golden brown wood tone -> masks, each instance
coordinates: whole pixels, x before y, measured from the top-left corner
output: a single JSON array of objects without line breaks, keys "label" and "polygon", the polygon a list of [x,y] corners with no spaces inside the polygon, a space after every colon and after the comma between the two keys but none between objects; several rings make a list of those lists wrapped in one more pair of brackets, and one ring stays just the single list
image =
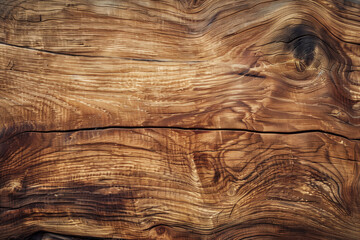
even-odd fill
[{"label": "golden brown wood tone", "polygon": [[121,238],[168,238],[237,239],[249,237],[316,239],[336,238],[357,239],[360,233],[360,215],[359,182],[360,174],[359,143],[335,136],[319,133],[308,133],[285,135],[252,133],[236,131],[200,131],[157,129],[132,129],[124,130],[108,129],[92,131],[79,131],[71,133],[24,133],[2,144],[1,167],[1,204],[2,208],[0,232],[8,236],[21,237],[38,230],[72,235]]},{"label": "golden brown wood tone", "polygon": [[360,239],[360,2],[356,0],[268,0],[76,0],[0,0],[0,239],[86,239],[90,237],[108,239]]},{"label": "golden brown wood tone", "polygon": [[321,130],[338,133],[351,138],[360,138],[360,92],[359,88],[360,44],[360,5],[352,1],[283,1],[150,1],[146,0],[136,1],[3,1],[1,2],[0,41],[0,100],[1,108],[0,121],[4,123],[1,130],[3,135],[32,130],[53,130],[110,126],[167,126],[221,128],[237,128],[279,132],[288,131]]}]

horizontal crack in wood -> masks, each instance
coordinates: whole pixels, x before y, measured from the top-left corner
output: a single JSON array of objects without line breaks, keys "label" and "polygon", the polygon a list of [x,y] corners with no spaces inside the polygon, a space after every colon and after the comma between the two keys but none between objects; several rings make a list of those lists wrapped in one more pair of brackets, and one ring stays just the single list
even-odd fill
[{"label": "horizontal crack in wood", "polygon": [[12,138],[25,133],[68,133],[82,131],[92,131],[112,129],[168,129],[190,131],[226,131],[243,132],[247,132],[261,134],[274,134],[289,135],[298,134],[315,133],[319,133],[326,134],[354,141],[360,141],[360,139],[356,138],[350,138],[340,134],[335,133],[322,130],[310,129],[311,130],[293,131],[286,132],[274,131],[264,131],[247,129],[233,128],[209,128],[183,127],[161,126],[105,126],[103,127],[81,128],[75,129],[53,130],[32,130],[19,132],[9,137],[4,141],[0,142],[2,143]]}]

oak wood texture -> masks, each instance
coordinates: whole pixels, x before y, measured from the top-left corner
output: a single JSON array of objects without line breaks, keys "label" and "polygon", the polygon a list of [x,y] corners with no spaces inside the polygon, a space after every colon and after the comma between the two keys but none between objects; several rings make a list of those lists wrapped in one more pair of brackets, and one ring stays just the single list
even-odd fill
[{"label": "oak wood texture", "polygon": [[108,129],[67,133],[23,133],[0,145],[2,150],[0,170],[1,174],[1,220],[0,231],[4,236],[22,237],[39,230],[64,234],[108,238],[143,239],[178,239],[225,239],[260,238],[331,239],[358,239],[360,232],[360,211],[359,184],[360,172],[359,143],[336,136],[319,133],[307,133],[287,135],[250,133],[237,131],[203,131],[156,129]]},{"label": "oak wood texture", "polygon": [[360,239],[360,2],[356,0],[278,0],[151,0],[0,0],[0,239],[58,240],[99,239]]}]

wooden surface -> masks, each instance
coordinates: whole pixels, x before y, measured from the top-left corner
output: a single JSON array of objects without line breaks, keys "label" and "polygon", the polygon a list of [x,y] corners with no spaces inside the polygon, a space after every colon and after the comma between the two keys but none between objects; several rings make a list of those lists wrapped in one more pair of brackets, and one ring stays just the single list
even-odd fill
[{"label": "wooden surface", "polygon": [[155,129],[108,130],[80,131],[69,133],[23,133],[0,145],[3,152],[1,157],[3,186],[1,190],[2,221],[1,232],[8,236],[20,237],[39,230],[58,233],[86,236],[129,238],[169,237],[210,238],[230,239],[252,237],[297,237],[309,239],[334,238],[355,239],[359,236],[360,218],[359,180],[360,176],[360,144],[340,137],[319,133],[307,133],[287,135],[250,133],[237,131],[202,131]]},{"label": "wooden surface", "polygon": [[109,239],[360,239],[360,2],[356,0],[279,1],[199,0],[137,1],[63,0],[0,0],[0,239],[86,239],[90,237]]}]

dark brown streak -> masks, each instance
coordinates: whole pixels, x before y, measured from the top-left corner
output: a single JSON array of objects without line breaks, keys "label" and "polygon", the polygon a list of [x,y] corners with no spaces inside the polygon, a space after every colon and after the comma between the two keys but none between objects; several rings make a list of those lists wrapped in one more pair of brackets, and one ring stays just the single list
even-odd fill
[{"label": "dark brown streak", "polygon": [[35,51],[51,54],[67,56],[79,57],[94,58],[99,58],[118,59],[145,62],[161,62],[180,63],[200,63],[205,61],[177,61],[165,59],[148,59],[138,58],[118,57],[103,56],[89,55],[77,54],[62,52],[58,52],[42,49],[33,48],[28,46],[23,46],[2,42],[0,42],[0,45],[2,45],[19,48]]},{"label": "dark brown streak", "polygon": [[81,131],[91,131],[111,129],[168,129],[190,131],[227,131],[242,132],[246,132],[262,134],[275,134],[290,135],[294,134],[317,133],[321,133],[339,137],[352,141],[360,141],[360,138],[350,138],[343,135],[327,131],[314,129],[298,131],[280,132],[282,131],[263,131],[246,129],[236,128],[205,128],[183,127],[159,126],[103,126],[105,127],[82,128],[75,129],[59,130],[36,130],[24,131],[16,133],[0,143],[3,143],[14,137],[15,137],[24,133],[69,133]]}]

